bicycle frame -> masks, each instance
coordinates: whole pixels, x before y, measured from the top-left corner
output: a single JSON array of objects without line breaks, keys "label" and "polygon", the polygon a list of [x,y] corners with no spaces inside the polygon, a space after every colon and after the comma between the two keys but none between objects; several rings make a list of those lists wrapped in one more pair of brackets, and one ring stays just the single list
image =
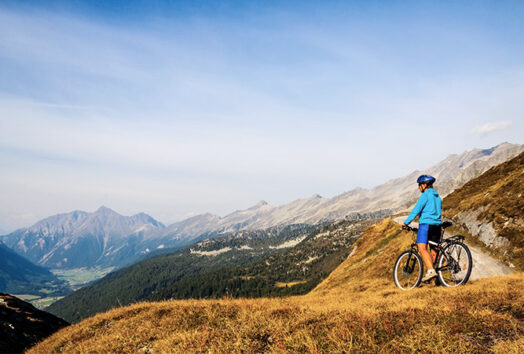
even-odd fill
[{"label": "bicycle frame", "polygon": [[[446,265],[442,267],[437,267],[439,260],[440,256],[443,255],[446,257],[446,261],[448,261],[447,257],[443,251],[444,248],[450,243],[457,241],[463,241],[466,237],[459,235],[453,236],[443,240],[444,233],[444,229],[442,229],[441,233],[441,241],[435,245],[431,244],[430,246],[436,251],[436,255],[433,264],[435,271],[438,272],[443,270],[447,270],[451,262],[446,262]],[[409,256],[406,264],[403,271],[410,272],[409,264],[411,260],[411,254],[415,253],[419,254],[418,249],[418,244],[415,242],[410,245]],[[411,231],[416,232],[419,230],[415,228],[411,228]]]}]

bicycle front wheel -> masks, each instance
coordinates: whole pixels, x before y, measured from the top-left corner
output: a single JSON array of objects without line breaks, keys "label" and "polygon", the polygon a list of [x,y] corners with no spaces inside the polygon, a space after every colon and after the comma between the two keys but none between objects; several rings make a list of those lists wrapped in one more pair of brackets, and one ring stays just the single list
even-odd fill
[{"label": "bicycle front wheel", "polygon": [[398,258],[395,264],[394,269],[394,281],[397,287],[403,290],[410,290],[416,287],[420,284],[422,277],[423,269],[422,260],[418,254],[410,251],[404,251]]},{"label": "bicycle front wheel", "polygon": [[472,257],[469,248],[464,244],[460,242],[454,242],[445,247],[439,260],[438,267],[439,268],[438,275],[442,284],[448,287],[454,287],[465,284],[468,280],[471,274],[472,268]]}]

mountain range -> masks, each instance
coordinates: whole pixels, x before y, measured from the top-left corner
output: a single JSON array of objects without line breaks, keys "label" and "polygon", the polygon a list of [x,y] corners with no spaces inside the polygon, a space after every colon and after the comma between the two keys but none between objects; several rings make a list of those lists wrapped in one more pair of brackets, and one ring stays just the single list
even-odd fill
[{"label": "mountain range", "polygon": [[353,213],[378,212],[385,214],[403,209],[412,205],[418,197],[418,190],[414,187],[416,179],[420,174],[431,174],[437,178],[436,188],[441,196],[445,196],[471,179],[478,176],[490,168],[503,162],[517,155],[524,150],[524,145],[519,145],[504,143],[489,149],[476,149],[460,154],[454,154],[430,168],[420,171],[415,171],[406,176],[391,180],[379,186],[369,189],[357,188],[332,198],[324,198],[318,194],[277,207],[272,206],[263,201],[246,210],[238,210],[224,217],[220,217],[208,214],[194,217],[172,225],[161,231],[165,235],[179,235],[186,238],[196,236],[205,231],[217,230],[230,231],[242,229],[262,229],[272,226],[302,223],[314,224],[320,221],[341,219]]},{"label": "mountain range", "polygon": [[130,217],[123,216],[106,207],[101,207],[93,213],[78,211],[52,216],[40,221],[31,227],[18,230],[1,238],[4,243],[33,262],[49,268],[76,268],[88,266],[110,266],[124,263],[130,259],[135,259],[142,249],[142,242],[145,236],[155,230],[165,228],[165,226],[148,215],[143,213],[137,214]]},{"label": "mountain range", "polygon": [[195,242],[204,235],[218,235],[232,231],[265,229],[273,226],[297,224],[314,224],[319,222],[347,218],[379,217],[410,207],[416,200],[418,191],[413,187],[417,176],[423,173],[433,174],[437,179],[436,188],[440,195],[444,196],[490,168],[515,156],[524,150],[524,145],[504,143],[489,149],[476,149],[457,155],[451,155],[431,168],[421,171],[415,171],[405,177],[394,179],[374,188],[369,189],[357,188],[332,198],[324,198],[317,194],[276,207],[262,201],[245,210],[239,210],[222,217],[206,213],[166,226],[143,213],[128,217],[119,214],[104,206],[92,213],[78,211],[49,217],[28,228],[18,230],[0,238],[7,245],[33,262],[49,268],[60,268],[65,269],[96,266],[119,267],[134,262],[140,257],[157,250],[187,246]]}]

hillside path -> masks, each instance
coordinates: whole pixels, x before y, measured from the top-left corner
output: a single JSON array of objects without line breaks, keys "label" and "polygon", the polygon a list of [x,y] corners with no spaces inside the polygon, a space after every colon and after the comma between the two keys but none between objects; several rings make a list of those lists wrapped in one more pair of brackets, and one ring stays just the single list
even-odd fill
[{"label": "hillside path", "polygon": [[[496,276],[514,274],[513,270],[500,261],[495,259],[486,253],[484,253],[481,249],[474,246],[467,244],[472,254],[473,262],[473,268],[472,273],[470,277],[471,280],[474,280]],[[451,236],[450,234],[445,236]]]},{"label": "hillside path", "polygon": [[[484,252],[479,248],[468,244],[466,239],[466,243],[471,252],[473,261],[473,266],[472,273],[469,280],[474,280],[491,277],[505,275],[514,274],[513,270],[500,261],[492,257],[488,254]],[[406,216],[394,218],[394,220],[401,226]],[[444,238],[453,236],[445,231]],[[417,227],[416,223],[413,223],[413,227]]]}]

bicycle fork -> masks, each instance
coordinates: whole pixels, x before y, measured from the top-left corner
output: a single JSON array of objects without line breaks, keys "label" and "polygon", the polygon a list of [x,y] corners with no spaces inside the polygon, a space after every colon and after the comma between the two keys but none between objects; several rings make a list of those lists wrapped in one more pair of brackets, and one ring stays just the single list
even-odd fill
[{"label": "bicycle fork", "polygon": [[417,261],[413,255],[414,252],[413,247],[409,252],[409,253],[406,264],[403,268],[404,273],[410,274],[413,272],[416,262]]}]

